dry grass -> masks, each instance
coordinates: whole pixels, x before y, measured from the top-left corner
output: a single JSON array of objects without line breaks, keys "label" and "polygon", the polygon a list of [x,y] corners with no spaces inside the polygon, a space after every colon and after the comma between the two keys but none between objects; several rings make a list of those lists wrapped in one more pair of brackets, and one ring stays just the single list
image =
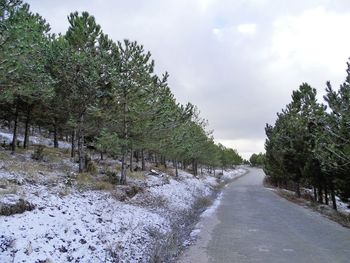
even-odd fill
[{"label": "dry grass", "polygon": [[29,151],[33,152],[34,148],[35,147],[30,146],[32,147],[25,148],[27,149],[21,147],[17,147],[16,149],[16,153],[19,154],[24,154],[28,152]]},{"label": "dry grass", "polygon": [[154,166],[151,166],[150,169],[154,169],[153,170],[161,172],[169,175],[170,176],[174,177],[176,176],[175,171],[175,169],[167,167],[164,166],[164,165],[159,165],[158,167]]},{"label": "dry grass", "polygon": [[96,175],[98,172],[98,170],[97,166],[94,161],[91,160],[89,161],[88,162],[86,169],[87,172],[93,175]]},{"label": "dry grass", "polygon": [[61,162],[63,158],[70,158],[70,154],[68,149],[64,149],[48,147],[44,147],[44,149],[43,153],[44,157],[48,162],[53,163]]},{"label": "dry grass", "polygon": [[44,173],[42,174],[54,172],[53,168],[45,164],[37,162],[10,162],[6,164],[6,167],[7,171],[14,173],[24,174],[25,175],[27,179],[33,180],[37,180],[38,178],[38,173]]},{"label": "dry grass", "polygon": [[78,175],[76,180],[78,185],[89,185],[94,183],[94,180],[91,174],[87,173],[82,173],[78,174]]},{"label": "dry grass", "polygon": [[172,177],[175,177],[176,176],[176,172],[175,169],[167,168],[166,170],[166,174],[167,174]]},{"label": "dry grass", "polygon": [[97,190],[101,190],[110,191],[114,189],[114,185],[108,182],[104,181],[99,181],[101,182],[96,182],[94,185],[94,189]]},{"label": "dry grass", "polygon": [[14,204],[12,204],[0,205],[0,215],[3,215],[8,216],[13,214],[22,213],[26,211],[30,211],[34,209],[36,207],[30,203],[29,202],[22,199],[20,199]]},{"label": "dry grass", "polygon": [[121,165],[116,165],[113,170],[113,171],[117,172],[121,172],[122,168]]},{"label": "dry grass", "polygon": [[98,179],[90,174],[91,173],[79,173],[76,179],[77,187],[80,191],[86,189],[101,190],[105,190],[109,191],[114,189],[114,184],[108,181],[103,181],[100,179]]},{"label": "dry grass", "polygon": [[10,153],[7,151],[0,151],[0,160],[9,160],[7,159],[11,158]]},{"label": "dry grass", "polygon": [[4,179],[0,179],[0,196],[2,195],[13,194],[17,194],[18,190],[18,185],[8,182],[8,180]]},{"label": "dry grass", "polygon": [[69,195],[71,193],[71,189],[68,187],[66,187],[58,193],[60,197],[64,197]]},{"label": "dry grass", "polygon": [[194,205],[195,209],[204,209],[212,205],[213,203],[213,199],[209,197],[201,197],[197,199]]},{"label": "dry grass", "polygon": [[133,172],[128,172],[127,175],[129,177],[135,179],[145,180],[146,179],[145,175],[143,171],[135,171]]},{"label": "dry grass", "polygon": [[214,186],[214,190],[217,191],[218,191],[224,188],[227,184],[227,182],[223,181],[220,180],[218,184]]}]

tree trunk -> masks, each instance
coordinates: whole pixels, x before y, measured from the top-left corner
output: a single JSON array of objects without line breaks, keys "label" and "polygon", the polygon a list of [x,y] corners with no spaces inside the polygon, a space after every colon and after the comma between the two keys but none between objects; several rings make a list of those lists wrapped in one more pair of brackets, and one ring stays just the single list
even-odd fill
[{"label": "tree trunk", "polygon": [[318,188],[318,203],[323,204],[323,193],[321,184]]},{"label": "tree trunk", "polygon": [[201,164],[200,168],[201,172],[201,177],[203,174],[203,168]]},{"label": "tree trunk", "polygon": [[13,135],[11,148],[12,152],[12,154],[14,154],[16,150],[17,140],[17,129],[18,121],[19,107],[19,103],[17,99],[16,106],[15,114],[14,118],[14,122]]},{"label": "tree trunk", "polygon": [[177,178],[178,176],[178,162],[176,158],[175,160],[175,174]]},{"label": "tree trunk", "polygon": [[27,107],[26,119],[25,124],[25,132],[24,139],[23,148],[27,148],[29,144],[29,127],[31,114],[32,108],[32,106],[30,105],[28,106]]},{"label": "tree trunk", "polygon": [[158,167],[159,166],[158,162],[158,158],[156,153],[154,156],[155,156],[155,166]]},{"label": "tree trunk", "polygon": [[314,185],[313,189],[314,201],[317,202],[317,189]]},{"label": "tree trunk", "polygon": [[127,95],[125,89],[123,93],[124,97],[123,114],[123,134],[124,144],[122,148],[122,167],[121,171],[120,184],[124,185],[126,184],[127,166],[126,162],[127,150],[128,131],[127,120],[127,116],[126,116],[128,111],[127,106]]},{"label": "tree trunk", "polygon": [[134,171],[133,170],[133,151],[131,147],[130,154],[130,172]]},{"label": "tree trunk", "polygon": [[121,172],[120,183],[121,185],[125,185],[126,183],[127,165],[126,164],[126,156],[127,154],[125,150],[123,151],[122,160],[122,165]]},{"label": "tree trunk", "polygon": [[300,187],[300,183],[298,180],[296,183],[296,194],[299,199],[301,196]]},{"label": "tree trunk", "polygon": [[215,171],[215,167],[213,167],[214,176],[216,176]]},{"label": "tree trunk", "polygon": [[8,130],[11,130],[12,128],[12,120],[10,115],[8,115],[7,123],[8,125]]},{"label": "tree trunk", "polygon": [[75,129],[72,130],[71,141],[71,158],[74,158],[75,156],[75,132],[76,134]]},{"label": "tree trunk", "polygon": [[137,165],[139,162],[139,157],[140,159],[139,155],[139,151],[134,151],[135,156],[134,154],[136,161]]},{"label": "tree trunk", "polygon": [[59,147],[58,142],[58,136],[57,131],[58,133],[57,128],[57,118],[54,118],[54,148],[58,148]]},{"label": "tree trunk", "polygon": [[81,115],[79,120],[78,129],[78,149],[79,167],[79,173],[83,172],[85,168],[84,165],[84,141],[83,126],[82,128],[83,122],[83,115]]},{"label": "tree trunk", "polygon": [[336,210],[337,210],[336,198],[335,198],[334,183],[332,182],[331,181],[330,186],[331,196],[333,209]]},{"label": "tree trunk", "polygon": [[141,152],[141,159],[142,165],[141,163],[142,168],[141,166],[142,171],[145,171],[145,162],[144,153],[144,149],[142,149]]},{"label": "tree trunk", "polygon": [[193,175],[196,176],[195,164],[195,160],[193,158],[192,163],[192,167]]},{"label": "tree trunk", "polygon": [[329,205],[328,191],[327,182],[326,184],[325,182],[324,187],[325,201],[326,205]]},{"label": "tree trunk", "polygon": [[165,168],[167,168],[166,159],[165,155],[164,157],[163,155],[163,164]]},{"label": "tree trunk", "polygon": [[104,158],[102,150],[100,153],[100,160],[103,160]]}]

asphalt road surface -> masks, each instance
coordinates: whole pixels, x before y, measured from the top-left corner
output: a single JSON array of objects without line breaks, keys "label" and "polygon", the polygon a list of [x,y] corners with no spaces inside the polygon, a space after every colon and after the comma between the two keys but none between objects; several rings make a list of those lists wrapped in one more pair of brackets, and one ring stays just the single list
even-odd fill
[{"label": "asphalt road surface", "polygon": [[196,244],[187,251],[178,262],[185,263],[205,262],[212,263],[249,263],[253,262],[274,263],[344,263],[350,263],[350,230],[343,227],[308,209],[289,202],[262,186],[262,182],[264,175],[262,169],[250,169],[249,173],[228,186],[225,190],[222,202],[216,213],[213,217],[202,222],[203,229]]}]

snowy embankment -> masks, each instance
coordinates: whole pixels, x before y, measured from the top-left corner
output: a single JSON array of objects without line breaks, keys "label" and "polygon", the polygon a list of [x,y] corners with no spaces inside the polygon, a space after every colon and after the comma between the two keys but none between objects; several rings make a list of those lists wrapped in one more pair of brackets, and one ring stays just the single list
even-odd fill
[{"label": "snowy embankment", "polygon": [[248,171],[243,168],[238,168],[234,170],[224,170],[223,173],[223,175],[219,178],[223,181],[228,182],[235,179],[239,177],[247,172]]},{"label": "snowy embankment", "polygon": [[[179,177],[175,178],[164,173],[156,175],[146,175],[144,181],[145,186],[133,196],[121,202],[118,198],[118,193],[122,188],[116,187],[106,190],[93,190],[79,187],[78,181],[66,176],[71,167],[67,167],[67,162],[61,161],[60,165],[65,165],[63,170],[57,170],[55,165],[51,164],[42,167],[27,156],[21,156],[22,160],[18,171],[14,172],[13,166],[19,166],[18,161],[14,156],[11,160],[0,161],[0,206],[15,204],[21,199],[27,201],[34,206],[33,210],[7,216],[0,216],[0,262],[154,262],[161,259],[170,258],[176,253],[171,246],[178,246],[178,242],[185,238],[179,234],[182,229],[190,228],[194,222],[187,222],[196,218],[189,218],[193,213],[199,200],[210,199],[220,182],[217,178],[207,175],[197,178],[181,170]],[[242,168],[225,172],[223,178],[231,179],[245,172]],[[204,215],[209,213],[217,204],[218,200]]]},{"label": "snowy embankment", "polygon": [[[30,144],[37,144],[44,145],[49,147],[53,147],[53,140],[44,137],[36,136],[29,136],[29,140]],[[0,144],[4,142],[9,145],[12,141],[13,137],[13,135],[3,130],[2,132],[0,129]],[[71,146],[68,142],[59,140],[58,143],[60,148],[67,149],[69,149]],[[18,136],[17,139],[18,141],[22,142],[24,141],[24,137],[22,136]]]}]

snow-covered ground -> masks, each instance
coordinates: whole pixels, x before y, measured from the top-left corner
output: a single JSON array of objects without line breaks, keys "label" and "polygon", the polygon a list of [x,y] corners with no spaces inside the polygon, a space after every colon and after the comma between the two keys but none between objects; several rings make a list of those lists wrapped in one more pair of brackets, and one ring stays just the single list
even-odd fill
[{"label": "snow-covered ground", "polygon": [[[346,214],[350,214],[350,210],[349,206],[350,204],[342,201],[341,200],[338,196],[334,197],[336,198],[337,210],[342,213]],[[313,189],[306,188],[302,188],[302,192],[303,191],[308,194],[312,196],[313,196]],[[330,208],[332,206],[332,202],[330,199],[329,204]],[[295,192],[290,192],[293,193]]]},{"label": "snow-covered ground", "polygon": [[[32,144],[37,144],[44,145],[49,147],[53,147],[54,144],[52,139],[50,139],[38,136],[29,136],[29,143]],[[6,144],[10,144],[12,141],[13,135],[7,131],[1,131],[0,129],[0,143],[4,142],[5,140]],[[59,146],[59,148],[68,149],[70,148],[70,144],[68,142],[59,140],[58,142]],[[24,137],[22,136],[18,136],[18,140],[23,142],[24,141]]]},{"label": "snow-covered ground", "polygon": [[350,214],[350,206],[349,208],[350,204],[348,203],[342,202],[339,197],[336,197],[336,201],[338,210],[341,212],[345,213]]},{"label": "snow-covered ground", "polygon": [[0,262],[43,262],[48,259],[54,262],[147,262],[147,255],[152,247],[152,239],[151,235],[155,232],[159,232],[159,236],[170,231],[169,222],[160,215],[143,208],[122,203],[112,198],[108,193],[98,192],[86,192],[82,194],[75,193],[65,197],[61,197],[47,193],[44,189],[38,189],[43,195],[29,200],[36,205],[36,209],[20,214],[0,217],[1,232],[0,239],[1,248]]},{"label": "snow-covered ground", "polygon": [[[104,191],[79,188],[73,180],[72,185],[67,184],[67,171],[55,171],[53,164],[47,164],[48,168],[38,167],[52,170],[33,172],[13,172],[10,168],[16,160],[0,161],[0,205],[16,203],[20,199],[24,199],[35,206],[34,210],[8,216],[0,216],[0,262],[152,262],[158,255],[159,244],[166,241],[169,235],[175,234],[173,227],[179,217],[191,211],[197,201],[201,198],[210,198],[219,184],[219,179],[208,175],[197,178],[186,172],[180,171],[179,177],[175,178],[164,173],[157,175],[147,175],[144,180],[146,186],[134,196],[122,202],[116,196],[120,189],[116,187],[111,190]],[[242,169],[237,169],[224,172],[225,180],[234,178],[246,171]],[[220,203],[220,197],[203,215],[209,215]],[[24,159],[22,166],[24,170],[28,170],[24,164],[37,165],[34,161]]]},{"label": "snow-covered ground", "polygon": [[224,170],[222,177],[221,175],[221,180],[228,181],[235,179],[245,173],[246,173],[246,170],[243,168],[239,167],[238,169],[232,170]]}]

